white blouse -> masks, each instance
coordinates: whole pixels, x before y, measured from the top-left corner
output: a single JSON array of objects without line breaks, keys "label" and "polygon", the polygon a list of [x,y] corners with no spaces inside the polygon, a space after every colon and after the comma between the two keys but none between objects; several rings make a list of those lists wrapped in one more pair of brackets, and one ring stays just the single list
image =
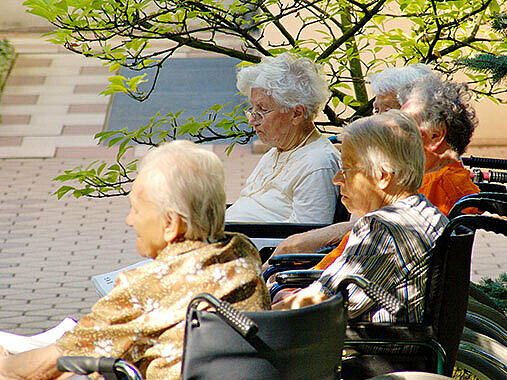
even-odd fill
[{"label": "white blouse", "polygon": [[337,186],[332,184],[332,180],[338,169],[339,152],[329,141],[326,137],[320,136],[317,140],[292,150],[280,152],[274,147],[265,153],[247,180],[245,187],[241,190],[239,199],[226,210],[226,221],[233,222],[281,222],[304,223],[332,223],[339,191]]}]

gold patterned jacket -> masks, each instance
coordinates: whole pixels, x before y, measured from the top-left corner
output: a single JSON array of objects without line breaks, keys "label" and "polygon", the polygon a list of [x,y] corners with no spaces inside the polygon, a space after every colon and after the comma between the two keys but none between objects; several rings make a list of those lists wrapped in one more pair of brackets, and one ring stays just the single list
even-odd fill
[{"label": "gold patterned jacket", "polygon": [[192,298],[203,291],[234,304],[238,309],[250,311],[269,309],[270,303],[266,287],[261,275],[261,264],[258,251],[244,235],[226,233],[226,238],[214,243],[207,243],[199,241],[186,241],[170,245],[160,253],[154,261],[143,266],[120,274],[112,291],[93,306],[91,313],[82,318],[73,330],[68,332],[56,342],[62,355],[76,355],[118,357],[136,364],[147,379],[180,379],[180,373],[186,308]]}]

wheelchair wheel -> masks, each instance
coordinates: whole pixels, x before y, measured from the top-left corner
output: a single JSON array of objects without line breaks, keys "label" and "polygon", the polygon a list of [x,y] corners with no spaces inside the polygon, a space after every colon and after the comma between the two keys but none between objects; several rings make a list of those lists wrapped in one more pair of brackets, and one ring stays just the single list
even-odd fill
[{"label": "wheelchair wheel", "polygon": [[500,361],[507,364],[507,347],[501,344],[497,341],[487,336],[472,330],[465,328],[461,338],[461,342],[468,343],[472,344],[479,347],[500,360]]},{"label": "wheelchair wheel", "polygon": [[383,375],[380,375],[373,378],[370,378],[366,380],[448,380],[452,380],[452,378],[442,375],[424,372],[394,372]]},{"label": "wheelchair wheel", "polygon": [[461,341],[453,374],[453,379],[470,380],[505,380],[507,377],[507,366],[497,357],[487,352],[479,346],[467,342]]},{"label": "wheelchair wheel", "polygon": [[507,318],[504,314],[493,308],[485,304],[474,299],[469,297],[468,307],[468,311],[479,315],[490,320],[494,323],[500,327],[505,331],[507,331]]},{"label": "wheelchair wheel", "polygon": [[507,330],[503,329],[495,323],[490,320],[479,315],[471,312],[467,312],[465,323],[465,327],[476,332],[487,336],[502,344],[503,346],[507,347]]}]

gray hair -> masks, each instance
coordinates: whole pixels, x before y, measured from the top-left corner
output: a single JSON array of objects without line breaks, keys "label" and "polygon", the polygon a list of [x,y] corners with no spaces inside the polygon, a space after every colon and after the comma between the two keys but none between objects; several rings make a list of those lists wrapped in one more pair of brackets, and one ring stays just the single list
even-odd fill
[{"label": "gray hair", "polygon": [[371,74],[367,77],[374,95],[384,95],[388,93],[397,93],[399,89],[416,80],[427,75],[435,75],[431,68],[424,64],[419,63],[415,64],[412,64],[400,67],[389,67],[377,73]]},{"label": "gray hair", "polygon": [[307,58],[300,57],[292,53],[287,52],[275,57],[266,57],[258,64],[242,67],[237,74],[237,87],[242,94],[250,98],[252,88],[260,88],[265,90],[286,112],[291,108],[301,105],[305,106],[305,117],[312,121],[323,108],[330,96],[327,82],[321,72],[321,67]]},{"label": "gray hair", "polygon": [[360,164],[365,167],[374,178],[380,178],[382,171],[393,173],[393,178],[395,182],[410,191],[416,191],[421,185],[424,173],[425,159],[421,134],[414,118],[399,110],[392,109],[383,113],[359,119],[353,122],[344,129],[343,139],[352,145]]},{"label": "gray hair", "polygon": [[225,179],[223,165],[219,158],[212,152],[199,147],[193,142],[182,140],[165,143],[150,151],[142,160],[140,171],[147,175],[148,180],[152,186],[147,197],[164,211],[172,210],[181,216],[187,225],[185,239],[196,240],[214,239],[223,237],[225,221]]},{"label": "gray hair", "polygon": [[450,147],[461,156],[465,151],[469,144],[474,131],[478,124],[478,120],[471,104],[471,94],[466,84],[447,81],[443,81],[438,77],[435,76],[430,78],[422,78],[401,89],[398,94],[398,101],[403,105],[409,101],[417,104],[420,109],[416,118],[420,123],[420,128],[423,130],[433,131],[437,130],[441,131],[444,126],[446,127],[446,140]]}]

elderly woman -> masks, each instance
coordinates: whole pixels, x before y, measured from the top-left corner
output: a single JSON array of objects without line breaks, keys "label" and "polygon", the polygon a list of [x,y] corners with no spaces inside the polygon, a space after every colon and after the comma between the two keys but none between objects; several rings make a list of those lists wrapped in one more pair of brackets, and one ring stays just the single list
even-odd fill
[{"label": "elderly woman", "polygon": [[[342,150],[342,166],[334,178],[334,183],[341,186],[342,199],[346,208],[361,217],[354,226],[344,253],[329,266],[315,283],[274,305],[273,309],[297,308],[320,302],[334,294],[341,279],[347,274],[359,274],[382,286],[403,301],[407,307],[407,314],[400,318],[410,322],[420,322],[423,314],[423,297],[428,268],[427,254],[447,223],[447,218],[422,195],[417,190],[421,184],[424,172],[424,154],[421,135],[414,119],[398,110],[390,110],[385,113],[358,120],[349,125],[344,131]],[[365,294],[356,288],[349,293],[349,313],[351,317],[361,317],[374,321],[392,321],[391,316],[385,310],[376,308]]]},{"label": "elderly woman", "polygon": [[313,121],[330,96],[327,84],[316,65],[306,58],[300,58],[288,52],[276,57],[265,58],[260,64],[243,67],[237,74],[237,86],[241,93],[249,98],[251,106],[247,113],[250,125],[254,127],[260,140],[272,148],[261,158],[258,164],[247,180],[238,200],[226,212],[226,221],[325,223],[332,223],[339,189],[332,185],[332,179],[338,167],[339,153],[327,139],[318,132]]},{"label": "elderly woman", "polygon": [[404,111],[414,117],[418,122],[422,135],[426,159],[424,180],[419,191],[426,195],[446,216],[454,204],[465,195],[479,193],[479,189],[471,180],[469,170],[465,169],[460,161],[460,157],[465,151],[478,124],[475,112],[471,105],[471,95],[466,84],[446,81],[442,82],[438,77],[433,76],[418,80],[406,86],[399,91],[398,97]]},{"label": "elderly woman", "polygon": [[400,109],[401,105],[398,98],[398,91],[402,88],[425,76],[433,76],[435,75],[431,68],[424,64],[418,63],[409,65],[396,67],[389,67],[377,73],[372,74],[368,76],[371,89],[375,95],[375,99],[373,106],[376,113],[381,113],[391,109]]},{"label": "elderly woman", "polygon": [[187,141],[176,141],[156,148],[145,157],[130,194],[131,209],[125,222],[137,232],[137,251],[143,256],[154,258],[152,262],[136,269],[121,273],[112,291],[93,306],[91,313],[82,318],[73,330],[68,332],[53,345],[0,359],[0,378],[40,378],[49,379],[67,376],[57,371],[56,362],[61,355],[77,355],[119,357],[137,364],[147,379],[179,379],[186,309],[190,299],[202,292],[208,292],[231,303],[244,310],[260,310],[269,308],[269,299],[264,282],[260,277],[260,257],[254,246],[242,235],[224,233],[225,192],[223,167],[217,156]]}]

